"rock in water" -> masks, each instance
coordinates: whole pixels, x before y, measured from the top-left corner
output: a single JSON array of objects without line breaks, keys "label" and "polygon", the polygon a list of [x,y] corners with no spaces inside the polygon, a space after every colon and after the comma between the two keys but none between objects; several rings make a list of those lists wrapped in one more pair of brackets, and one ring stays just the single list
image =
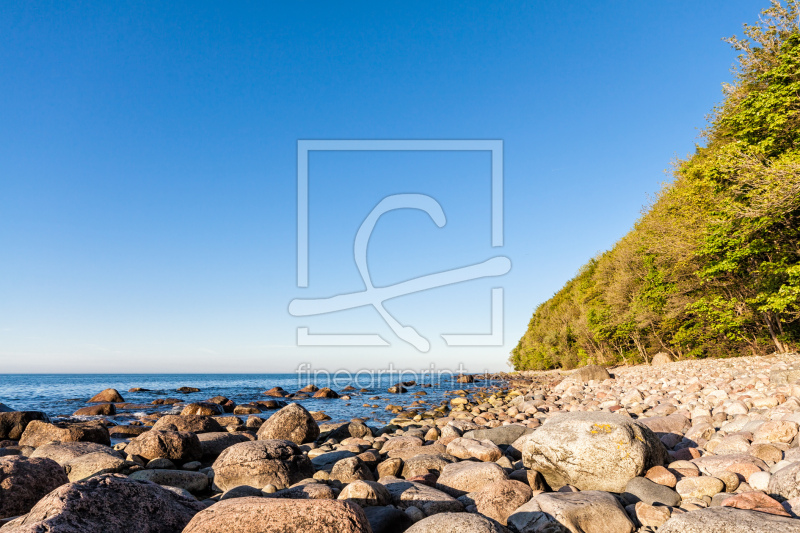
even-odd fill
[{"label": "rock in water", "polygon": [[115,389],[110,388],[103,391],[99,393],[90,399],[87,403],[120,403],[124,402],[124,400],[118,391]]},{"label": "rock in water", "polygon": [[368,520],[361,508],[353,503],[335,500],[291,500],[246,497],[222,501],[197,514],[185,528],[182,533],[219,533],[223,532],[254,533],[366,533],[371,532]]},{"label": "rock in water", "polygon": [[58,533],[128,533],[133,530],[139,533],[179,533],[197,512],[205,508],[202,503],[186,498],[152,483],[132,480],[117,474],[105,474],[82,481],[61,486],[41,499],[28,514],[10,522],[2,528],[3,533],[35,533],[39,532]]},{"label": "rock in water", "polygon": [[675,514],[658,529],[658,533],[797,533],[800,529],[799,520],[755,511],[742,510],[729,507],[711,507],[681,514]]},{"label": "rock in water", "polygon": [[224,408],[219,404],[212,402],[197,402],[186,405],[181,412],[182,416],[186,415],[207,416],[216,416],[224,414]]},{"label": "rock in water", "polygon": [[491,519],[476,514],[464,513],[442,513],[424,519],[418,522],[406,531],[406,533],[506,533],[507,529]]},{"label": "rock in water", "polygon": [[284,440],[260,440],[236,444],[224,450],[213,464],[215,486],[224,491],[239,485],[247,485],[259,488],[271,484],[280,490],[314,475],[314,469],[311,462],[293,442]]},{"label": "rock in water", "polygon": [[28,512],[39,500],[58,487],[69,482],[68,478],[61,467],[54,460],[43,458],[29,458],[18,456],[0,457],[0,519],[22,515]]},{"label": "rock in water", "polygon": [[72,416],[112,416],[116,414],[116,408],[114,404],[110,403],[102,403],[102,404],[80,408]]},{"label": "rock in water", "polygon": [[258,432],[258,440],[288,440],[298,444],[315,441],[321,432],[317,423],[306,409],[297,403],[292,403],[276,412],[262,424]]},{"label": "rock in water", "polygon": [[656,435],[649,429],[625,416],[598,412],[575,412],[555,415],[533,433],[525,437],[522,453],[524,467],[541,472],[550,486],[555,488],[570,484],[581,490],[597,490],[621,493],[632,478],[643,475],[650,467],[663,465],[667,460],[667,451]]}]

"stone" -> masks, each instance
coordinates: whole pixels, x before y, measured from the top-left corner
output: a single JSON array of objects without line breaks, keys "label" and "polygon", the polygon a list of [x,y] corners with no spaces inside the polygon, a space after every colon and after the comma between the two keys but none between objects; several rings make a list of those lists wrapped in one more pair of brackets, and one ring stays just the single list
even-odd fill
[{"label": "stone", "polygon": [[707,455],[690,460],[704,475],[713,475],[713,473],[722,470],[728,470],[736,465],[749,465],[755,469],[755,471],[762,470],[768,470],[767,465],[759,459],[748,454],[733,454],[724,456],[711,455]]},{"label": "stone", "polygon": [[145,466],[145,468],[150,469],[176,469],[176,465],[170,460],[166,458],[156,458],[149,461]]},{"label": "stone", "polygon": [[779,502],[763,493],[758,491],[748,492],[735,495],[724,500],[721,504],[724,507],[733,507],[739,509],[758,511],[779,516],[791,517],[791,514],[785,510]]},{"label": "stone", "polygon": [[238,443],[256,440],[252,434],[243,432],[209,432],[207,433],[201,433],[197,435],[201,447],[203,460],[208,461],[212,461],[218,457],[224,450]]},{"label": "stone", "polygon": [[507,525],[507,519],[515,510],[532,498],[533,492],[529,486],[518,481],[510,480],[503,480],[494,482],[486,486],[471,497],[479,513],[496,521],[503,525]]},{"label": "stone", "polygon": [[790,384],[800,379],[800,368],[791,368],[787,369],[775,370],[769,373],[769,380],[772,384],[781,385]]},{"label": "stone", "polygon": [[99,393],[90,399],[87,403],[122,403],[125,401],[118,391],[115,389],[111,388],[103,391]]},{"label": "stone", "polygon": [[465,461],[445,465],[437,481],[436,488],[454,497],[458,497],[471,492],[475,492],[494,482],[509,479],[504,469],[495,463],[487,462],[475,462]]},{"label": "stone", "polygon": [[258,440],[288,440],[298,444],[315,441],[321,432],[317,423],[306,409],[297,403],[292,403],[275,413],[262,424],[258,432]]},{"label": "stone", "polygon": [[210,432],[220,432],[224,431],[222,427],[217,421],[210,417],[194,415],[164,415],[156,421],[152,429],[157,430],[187,432],[191,432],[196,434]]},{"label": "stone", "polygon": [[642,475],[650,468],[664,464],[667,459],[667,451],[652,430],[622,415],[598,412],[573,412],[553,416],[542,426],[526,437],[522,452],[524,467],[541,472],[551,487],[558,487],[569,484],[583,490],[600,490],[612,492],[623,492],[628,481],[633,478]]},{"label": "stone", "polygon": [[414,522],[407,513],[393,506],[368,506],[363,509],[368,520],[373,533],[404,533]]},{"label": "stone", "polygon": [[114,404],[106,403],[81,408],[74,412],[72,416],[111,416],[116,415],[117,412]]},{"label": "stone", "polygon": [[108,446],[100,444],[87,442],[66,442],[60,443],[44,444],[31,453],[30,457],[35,458],[48,458],[53,460],[63,467],[76,458],[84,455],[96,453],[103,453],[113,455],[122,458],[121,454]]},{"label": "stone", "polygon": [[783,500],[789,500],[800,496],[800,462],[796,462],[788,465],[775,472],[771,477],[768,484],[767,493]]},{"label": "stone", "polygon": [[634,508],[637,519],[642,526],[658,528],[671,517],[670,507],[649,505],[641,501],[636,503]]},{"label": "stone", "polygon": [[516,424],[509,424],[511,425],[502,426],[495,428],[471,430],[464,433],[462,437],[478,440],[488,440],[498,446],[513,444],[516,440],[525,435],[532,433],[535,430]]},{"label": "stone", "polygon": [[412,436],[402,436],[398,437],[392,437],[384,443],[381,449],[382,452],[387,454],[393,451],[411,447],[420,447],[424,444],[421,438]]},{"label": "stone", "polygon": [[742,510],[729,507],[710,507],[686,513],[673,514],[671,518],[659,528],[658,533],[798,533],[798,520],[754,511]]},{"label": "stone", "polygon": [[[424,475],[429,472],[433,472],[440,473],[445,466],[453,462],[452,458],[446,455],[438,454],[423,454],[416,455],[404,462],[400,459],[389,459],[385,462],[392,461],[399,461],[402,466],[402,477],[407,479],[412,477]],[[393,472],[387,467],[384,468],[384,473],[381,473],[379,464],[379,475],[397,475],[397,471]]]},{"label": "stone", "polygon": [[151,428],[144,426],[120,425],[109,428],[109,435],[111,439],[127,439],[134,438],[144,433]]},{"label": "stone", "polygon": [[191,415],[204,416],[215,416],[224,414],[224,408],[219,404],[212,402],[198,402],[194,403],[191,403],[185,406],[181,412],[181,416]]},{"label": "stone", "polygon": [[311,462],[292,441],[280,440],[260,440],[238,443],[224,450],[213,464],[214,476],[214,485],[220,490],[224,491],[239,485],[248,485],[260,488],[272,483],[278,490],[288,487],[304,479],[313,477],[314,471]]},{"label": "stone", "polygon": [[32,420],[25,429],[19,441],[20,446],[30,446],[35,448],[44,444],[55,441],[64,442],[94,442],[99,444],[110,445],[110,437],[106,427],[98,423],[50,423],[38,420]]},{"label": "stone", "polygon": [[783,443],[791,443],[798,434],[798,423],[790,421],[773,420],[763,423],[753,434],[753,442]]},{"label": "stone", "polygon": [[677,482],[677,479],[674,473],[668,469],[662,466],[654,466],[645,473],[646,478],[654,482],[667,487],[674,488]]},{"label": "stone", "polygon": [[588,365],[577,370],[570,374],[569,379],[578,383],[586,383],[593,380],[596,381],[601,381],[612,378],[605,368],[597,365]]},{"label": "stone", "polygon": [[673,362],[675,361],[671,354],[662,351],[657,353],[652,357],[651,362],[651,366],[659,366]]},{"label": "stone", "polygon": [[264,496],[269,497],[291,499],[335,499],[336,496],[332,488],[323,483],[312,483],[304,480],[293,486],[271,493],[265,493]]},{"label": "stone", "polygon": [[262,490],[257,488],[246,485],[241,485],[232,488],[226,491],[220,496],[219,501],[221,501],[235,498],[252,497],[262,497]]},{"label": "stone", "polygon": [[201,459],[203,454],[199,439],[193,432],[163,431],[153,429],[137,437],[130,442],[125,449],[127,454],[140,456],[149,461],[156,458],[165,458],[178,463],[182,463]]},{"label": "stone", "polygon": [[417,522],[406,531],[406,533],[507,533],[506,529],[492,520],[482,516],[468,513],[450,513],[446,512],[425,518]]},{"label": "stone", "polygon": [[780,449],[770,444],[758,443],[756,444],[752,444],[748,451],[748,454],[758,458],[765,462],[777,463],[783,459],[783,453]]},{"label": "stone", "polygon": [[[376,467],[378,477],[380,478],[388,476],[396,476],[400,475],[401,470],[404,469],[404,461],[399,458],[388,458]],[[414,475],[419,474],[416,471]],[[426,454],[424,457],[429,457]],[[422,457],[424,456],[414,456],[417,457]]]},{"label": "stone", "polygon": [[342,489],[338,497],[341,500],[349,500],[363,507],[372,506],[385,506],[391,504],[392,497],[388,490],[382,484],[372,481],[358,480],[350,483]]},{"label": "stone", "polygon": [[114,473],[121,472],[125,465],[125,461],[119,457],[117,453],[103,451],[82,455],[72,459],[65,463],[64,468],[67,473],[70,482],[76,482],[99,474]]},{"label": "stone", "polygon": [[562,533],[575,532],[608,533],[632,533],[635,527],[615,497],[607,492],[599,491],[584,491],[571,493],[541,493],[512,513],[507,523],[521,533]]},{"label": "stone", "polygon": [[201,392],[200,388],[185,386],[183,386],[176,389],[176,392],[179,392],[184,394],[188,394],[192,393]]},{"label": "stone", "polygon": [[18,441],[21,437],[29,423],[35,420],[50,422],[45,413],[37,411],[13,411],[9,412],[5,411],[0,413],[0,440],[8,439]]},{"label": "stone", "polygon": [[392,498],[392,503],[403,510],[412,506],[418,508],[427,516],[440,513],[453,512],[461,512],[465,509],[459,501],[442,491],[423,484],[387,477],[380,480],[381,484],[385,486]]},{"label": "stone", "polygon": [[196,513],[203,509],[204,505],[196,500],[187,498],[149,482],[133,480],[118,474],[103,474],[79,482],[62,485],[45,496],[25,515],[9,523],[2,528],[3,533],[34,533],[39,532],[60,533],[128,533],[133,529],[138,533],[174,533],[182,531]]},{"label": "stone", "polygon": [[67,476],[59,465],[55,461],[45,458],[28,458],[19,456],[0,457],[0,519],[22,515],[28,513],[40,499],[60,486],[69,482]]},{"label": "stone", "polygon": [[483,441],[461,437],[453,440],[447,446],[447,453],[452,456],[462,459],[469,459],[474,458],[486,462],[490,462],[497,461],[503,454],[501,450],[493,443],[487,440]]},{"label": "stone", "polygon": [[723,482],[717,478],[709,476],[684,478],[678,481],[675,488],[677,493],[683,498],[694,498],[701,499],[705,496],[711,497],[718,493],[723,492],[725,487]]},{"label": "stone", "polygon": [[364,462],[357,457],[349,457],[338,461],[334,464],[330,473],[330,479],[336,480],[345,483],[349,483],[360,480],[374,481],[374,476]]},{"label": "stone", "polygon": [[761,491],[768,491],[772,475],[768,472],[761,471],[763,472],[756,472],[747,477],[747,482],[753,489]]},{"label": "stone", "polygon": [[313,398],[332,399],[338,398],[340,396],[336,392],[329,388],[323,387],[313,394]]},{"label": "stone", "polygon": [[635,477],[628,482],[622,496],[628,503],[635,503],[641,501],[649,505],[659,504],[673,507],[679,505],[682,497],[673,489],[654,482],[649,479],[642,477]]},{"label": "stone", "polygon": [[198,493],[203,491],[207,488],[209,481],[208,476],[203,473],[183,470],[151,469],[146,469],[134,472],[129,475],[130,479],[150,481],[157,484],[181,488],[192,493]]},{"label": "stone", "polygon": [[338,451],[322,453],[313,457],[311,461],[315,469],[320,470],[325,470],[329,472],[338,461],[347,458],[357,456],[354,452],[346,450],[340,450]]},{"label": "stone", "polygon": [[369,523],[362,509],[351,502],[335,500],[291,500],[275,498],[254,498],[246,497],[221,501],[198,513],[184,529],[182,533],[217,533],[231,531],[242,533],[365,533],[371,531]]}]

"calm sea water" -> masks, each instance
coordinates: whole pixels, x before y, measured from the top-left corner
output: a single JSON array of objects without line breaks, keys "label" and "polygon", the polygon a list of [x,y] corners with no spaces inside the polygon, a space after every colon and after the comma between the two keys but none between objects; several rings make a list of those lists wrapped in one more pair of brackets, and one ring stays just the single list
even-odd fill
[{"label": "calm sea water", "polygon": [[[181,399],[187,403],[205,400],[220,395],[242,404],[252,401],[269,399],[263,392],[278,385],[289,392],[294,392],[311,382],[320,387],[328,386],[338,392],[348,384],[368,390],[364,394],[357,391],[341,393],[351,395],[351,400],[327,399],[285,400],[297,401],[310,411],[323,411],[332,417],[332,422],[349,420],[354,417],[367,417],[376,422],[387,423],[393,416],[383,408],[389,404],[408,406],[418,398],[410,394],[422,390],[428,394],[420,398],[435,408],[444,397],[445,391],[464,387],[448,377],[427,381],[432,387],[422,388],[418,385],[408,389],[409,394],[388,394],[385,389],[398,382],[398,376],[376,376],[372,379],[365,377],[353,383],[343,379],[331,382],[323,377],[316,380],[305,377],[298,379],[298,374],[17,374],[0,374],[0,402],[16,410],[40,410],[52,417],[66,417],[85,405],[89,398],[107,388],[116,388],[128,403],[149,405],[154,399],[171,397]],[[121,422],[142,414],[158,411],[172,412],[172,406],[151,406],[146,409],[119,412],[117,419]],[[201,392],[187,394],[177,393],[176,389],[184,386],[200,388]],[[135,387],[151,389],[151,392],[126,392]],[[368,402],[371,407],[362,407]],[[369,398],[380,396],[378,400]]]}]

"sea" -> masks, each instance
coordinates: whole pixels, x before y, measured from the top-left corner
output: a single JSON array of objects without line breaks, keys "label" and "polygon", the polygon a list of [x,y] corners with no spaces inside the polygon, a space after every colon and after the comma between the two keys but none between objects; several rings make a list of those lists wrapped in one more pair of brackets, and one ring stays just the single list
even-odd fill
[{"label": "sea", "polygon": [[[448,375],[431,377],[409,387],[407,394],[389,394],[386,389],[398,382],[398,375],[347,376],[339,379],[334,376],[275,374],[0,374],[0,402],[18,411],[26,410],[43,411],[52,419],[68,418],[78,409],[87,405],[87,399],[108,388],[117,389],[126,402],[142,407],[129,410],[118,410],[117,416],[109,418],[121,424],[154,412],[179,413],[181,406],[153,406],[152,401],[162,398],[177,398],[186,403],[202,401],[218,396],[224,396],[239,405],[258,400],[277,399],[264,396],[264,392],[274,387],[280,387],[291,393],[311,383],[321,387],[329,387],[341,394],[348,394],[352,399],[282,399],[287,402],[296,401],[310,411],[322,411],[331,417],[331,423],[348,421],[353,418],[364,418],[377,424],[386,424],[395,416],[385,408],[389,404],[410,407],[417,400],[424,402],[421,407],[428,409],[438,406],[443,399],[449,398],[446,392],[470,386],[456,383],[455,377]],[[185,394],[176,392],[179,387],[194,387],[201,391]],[[347,384],[356,387],[356,391],[340,392]],[[150,389],[144,392],[127,392],[133,388]],[[426,395],[413,395],[422,390]],[[265,411],[262,416],[269,416],[270,411]],[[430,386],[422,388],[423,382]],[[485,382],[481,386],[491,385]]]}]

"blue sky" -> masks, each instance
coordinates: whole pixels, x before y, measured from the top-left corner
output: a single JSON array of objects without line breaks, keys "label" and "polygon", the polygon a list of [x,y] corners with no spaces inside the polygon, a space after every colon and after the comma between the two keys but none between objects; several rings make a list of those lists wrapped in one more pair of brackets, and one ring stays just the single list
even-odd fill
[{"label": "blue sky", "polygon": [[[671,161],[692,151],[707,115],[722,98],[721,83],[730,80],[735,54],[720,38],[741,32],[741,23],[754,21],[766,1],[618,2],[289,3],[129,2],[2,2],[0,12],[0,372],[292,372],[303,362],[317,369],[459,367],[502,371],[535,306],[558,290],[590,257],[609,247],[627,231],[664,180]],[[429,194],[442,204],[448,223],[439,229],[422,212],[404,211],[384,215],[373,233],[368,255],[374,284],[385,285],[503,255],[514,265],[507,276],[446,287],[386,302],[387,310],[431,340],[432,350],[423,354],[396,338],[372,307],[301,319],[288,315],[289,300],[364,290],[353,260],[353,238],[362,220],[383,196],[405,192]],[[312,153],[309,170],[309,288],[296,286],[296,169],[298,139],[502,139],[504,152],[505,247],[490,247],[490,158],[488,153]],[[473,348],[446,347],[441,333],[489,333],[491,287],[504,287],[504,346]],[[378,333],[392,344],[388,347],[333,348],[296,346],[296,328],[303,326],[315,333]]]}]

